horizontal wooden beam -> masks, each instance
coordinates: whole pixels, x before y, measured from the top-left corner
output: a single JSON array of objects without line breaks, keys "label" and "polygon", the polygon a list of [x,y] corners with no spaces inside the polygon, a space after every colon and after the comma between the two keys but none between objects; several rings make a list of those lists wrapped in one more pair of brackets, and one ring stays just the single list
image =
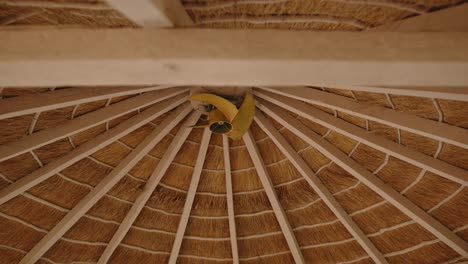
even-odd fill
[{"label": "horizontal wooden beam", "polygon": [[468,148],[468,131],[458,127],[447,124],[434,121],[416,116],[411,114],[390,109],[375,105],[358,103],[354,100],[342,96],[305,87],[279,87],[275,88],[261,87],[261,89],[267,91],[295,99],[322,106],[327,107],[362,118],[370,120],[404,130],[423,136],[458,146],[464,148]]},{"label": "horizontal wooden beam", "polygon": [[55,2],[44,0],[20,0],[22,1],[14,0],[2,0],[0,4],[3,5],[15,7],[28,7],[60,9],[73,9],[96,10],[113,10],[108,5],[101,3],[91,3],[69,2],[70,1],[64,2]]},{"label": "horizontal wooden beam", "polygon": [[53,142],[93,127],[136,110],[162,101],[172,97],[177,96],[176,100],[183,100],[187,98],[188,94],[187,89],[181,88],[174,88],[161,91],[144,94],[95,111],[72,120],[66,121],[55,127],[43,130],[24,137],[18,140],[0,146],[0,161],[2,161],[19,155]]},{"label": "horizontal wooden beam", "polygon": [[354,125],[323,112],[312,106],[303,102],[269,92],[263,91],[255,91],[256,96],[273,103],[292,112],[319,124],[372,147],[378,150],[402,160],[419,167],[466,186],[468,185],[468,171],[449,164],[397,143],[379,136],[371,132],[366,131]]},{"label": "horizontal wooden beam", "polygon": [[187,226],[197,190],[208,149],[210,140],[212,133],[209,128],[205,128],[200,145],[194,169],[193,170],[192,177],[183,210],[181,217],[179,221],[178,228],[175,237],[168,264],[176,264],[178,259],[179,254]]},{"label": "horizontal wooden beam", "polygon": [[293,133],[310,145],[315,148],[339,166],[345,170],[368,187],[423,227],[462,256],[468,258],[468,243],[466,242],[419,207],[385,183],[376,176],[366,169],[312,130],[290,115],[285,112],[279,107],[267,102],[262,101],[257,104],[259,108]]},{"label": "horizontal wooden beam", "polygon": [[287,141],[267,119],[262,113],[257,112],[254,118],[256,122],[287,158],[319,196],[353,236],[356,240],[375,262],[381,264],[387,264],[387,261],[383,255],[370,240],[353,220],[351,216],[349,216],[332,194],[307,164]]},{"label": "horizontal wooden beam", "polygon": [[[0,205],[6,202],[36,185],[48,179],[57,173],[99,150],[109,145],[118,139],[137,129],[170,110],[183,103],[185,99],[177,99],[175,100],[169,100],[151,107],[140,114],[125,121],[108,131],[100,135],[81,145],[67,154],[54,160],[43,167],[22,178],[0,190]],[[184,107],[190,107],[188,102]]]},{"label": "horizontal wooden beam", "polygon": [[172,113],[152,132],[128,155],[123,159],[120,164],[95,187],[56,225],[35,245],[21,261],[20,264],[25,264],[34,263],[45,253],[101,198],[121,179],[158,143],[193,109],[189,105],[178,109]]},{"label": "horizontal wooden beam", "polygon": [[105,250],[99,259],[98,264],[104,264],[108,262],[115,250],[124,238],[152,194],[165,174],[171,163],[179,151],[192,130],[192,126],[197,122],[200,116],[200,112],[194,111],[187,119],[182,126],[173,139],[167,150],[150,177],[147,181],[143,190],[134,203],[122,222],[118,229],[114,234],[111,240],[108,244]]},{"label": "horizontal wooden beam", "polygon": [[418,33],[384,32],[313,32],[308,31],[193,29],[33,29],[18,30],[0,29],[0,86],[49,86],[134,85],[172,84],[177,85],[320,85],[328,87],[343,85],[416,86],[468,86],[468,33]]},{"label": "horizontal wooden beam", "polygon": [[254,138],[250,130],[243,137],[244,142],[257,173],[271,205],[289,248],[294,259],[296,264],[303,264],[305,263],[303,255],[300,247],[298,243],[293,230],[289,223],[286,213],[283,209],[270,178]]},{"label": "horizontal wooden beam", "polygon": [[140,88],[122,87],[91,87],[73,88],[61,90],[57,90],[52,93],[44,93],[27,95],[4,99],[0,105],[0,119],[4,119],[22,115],[30,114],[86,103],[117,97],[129,95],[135,95],[141,93],[149,92],[174,87],[172,86],[156,86],[151,87]]}]

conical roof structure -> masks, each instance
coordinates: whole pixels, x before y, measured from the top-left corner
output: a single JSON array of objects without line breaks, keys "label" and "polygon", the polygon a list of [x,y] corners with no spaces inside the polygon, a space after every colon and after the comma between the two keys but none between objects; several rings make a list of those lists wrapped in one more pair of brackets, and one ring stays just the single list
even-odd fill
[{"label": "conical roof structure", "polygon": [[[389,263],[467,263],[468,256],[468,88],[396,87],[354,85],[333,87],[312,85],[296,86],[219,86],[169,85],[21,87],[17,84],[0,87],[0,263],[131,263],[207,263],[331,263],[352,264]],[[287,0],[206,1],[184,0],[179,3],[184,9],[186,17],[194,26],[216,28],[243,28],[357,31],[397,27],[423,14],[448,9],[468,10],[466,4],[452,7],[464,1],[361,1],[351,0],[311,1]],[[24,30],[23,26],[138,27],[141,21],[120,9],[124,3],[117,1],[22,1],[0,1],[0,24],[5,25],[4,32]],[[256,106],[254,122],[241,140],[234,140],[205,128],[192,127],[206,119],[198,104],[189,101],[189,95],[202,91],[223,95],[244,96],[247,91],[252,93]]]}]

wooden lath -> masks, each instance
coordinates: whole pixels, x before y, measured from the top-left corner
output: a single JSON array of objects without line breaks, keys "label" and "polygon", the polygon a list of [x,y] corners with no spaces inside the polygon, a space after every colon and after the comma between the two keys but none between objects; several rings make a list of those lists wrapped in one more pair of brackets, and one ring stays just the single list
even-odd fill
[{"label": "wooden lath", "polygon": [[200,116],[200,112],[193,112],[182,125],[182,128],[177,133],[168,147],[167,150],[150,177],[147,181],[143,190],[134,203],[110,241],[105,250],[99,259],[98,264],[104,264],[108,262],[113,253],[125,236],[156,188],[168,169],[176,155],[179,151],[192,130],[192,126],[197,122]]},{"label": "wooden lath", "polygon": [[161,27],[184,26],[189,26],[193,25],[193,21],[187,13],[180,1],[176,0],[134,0],[130,1],[126,0],[106,0],[106,2],[136,24],[142,27]]},{"label": "wooden lath", "polygon": [[108,175],[90,192],[51,230],[42,238],[40,242],[36,244],[20,262],[22,264],[34,263],[64,235],[83,215],[121,179],[158,143],[192,110],[192,107],[187,105],[178,109],[172,113],[132,151],[128,156],[124,158],[118,166]]},{"label": "wooden lath", "polygon": [[289,130],[307,143],[312,146],[364,184],[423,227],[463,257],[468,257],[468,243],[459,237],[450,230],[402,195],[386,184],[376,176],[342,152],[337,148],[296,119],[286,113],[280,108],[267,102],[258,102],[259,109],[263,111]]},{"label": "wooden lath", "polygon": [[361,34],[346,32],[326,32],[257,30],[157,29],[48,29],[0,30],[0,85],[12,87],[27,86],[46,86],[139,85],[152,85],[157,82],[178,85],[229,85],[238,86],[281,85],[315,85],[335,88],[340,85],[419,86],[468,86],[468,55],[465,51],[468,44],[468,33],[443,33],[368,32]]},{"label": "wooden lath", "polygon": [[468,171],[462,169],[404,146],[392,141],[376,135],[374,133],[365,131],[356,126],[327,114],[310,105],[297,100],[282,96],[270,92],[258,91],[254,91],[256,96],[288,110],[312,121],[372,147],[378,150],[402,160],[419,167],[466,186],[468,185]]},{"label": "wooden lath", "polygon": [[259,87],[263,90],[271,92],[302,101],[330,108],[352,115],[401,129],[423,136],[458,146],[464,148],[468,148],[468,133],[465,129],[438,122],[415,116],[408,113],[400,112],[379,106],[359,103],[353,100],[342,96],[304,87],[278,87],[274,88],[266,87]]},{"label": "wooden lath", "polygon": [[64,122],[59,126],[40,131],[24,137],[17,141],[14,141],[0,146],[0,161],[3,161],[64,138],[96,126],[134,111],[173,97],[175,101],[186,100],[188,93],[186,88],[173,88],[165,90],[143,94],[138,96],[95,111],[72,120]]},{"label": "wooden lath", "polygon": [[269,175],[265,167],[264,163],[252,134],[250,131],[243,136],[245,144],[258,175],[266,193],[285,238],[294,259],[296,263],[301,264],[305,263],[303,255],[294,233],[290,225],[286,214],[279,201]]},{"label": "wooden lath", "polygon": [[173,245],[168,263],[171,264],[175,264],[177,261],[184,236],[189,219],[199,182],[205,160],[212,132],[211,132],[209,128],[205,128],[203,134],[202,139],[194,168],[190,185],[181,218],[180,219]]},{"label": "wooden lath", "polygon": [[[0,190],[0,205],[6,202],[36,185],[46,180],[55,174],[72,165],[82,159],[107,146],[114,142],[118,139],[137,129],[181,104],[185,101],[185,97],[177,100],[172,100],[166,101],[154,106],[138,115],[127,120],[110,130],[81,145],[67,154],[51,162],[45,166],[20,179]],[[190,107],[187,102],[184,107]]]},{"label": "wooden lath", "polygon": [[232,255],[233,259],[233,264],[239,264],[239,257],[237,241],[237,237],[235,217],[234,206],[234,198],[233,194],[231,164],[230,160],[229,145],[229,140],[227,136],[223,134],[223,151],[224,165],[226,184],[226,194],[228,215],[231,246]]},{"label": "wooden lath", "polygon": [[337,217],[356,240],[375,262],[381,264],[387,264],[387,261],[383,255],[375,246],[354,221],[346,212],[332,194],[321,181],[318,177],[287,141],[264,116],[258,111],[255,116],[255,121],[289,160],[330,209]]},{"label": "wooden lath", "polygon": [[67,89],[54,91],[53,93],[45,93],[29,95],[24,95],[19,97],[9,98],[0,104],[0,119],[4,119],[24,115],[47,111],[65,107],[97,101],[121,96],[132,95],[170,88],[174,86],[157,86],[155,87],[138,88],[122,87],[88,87]]}]

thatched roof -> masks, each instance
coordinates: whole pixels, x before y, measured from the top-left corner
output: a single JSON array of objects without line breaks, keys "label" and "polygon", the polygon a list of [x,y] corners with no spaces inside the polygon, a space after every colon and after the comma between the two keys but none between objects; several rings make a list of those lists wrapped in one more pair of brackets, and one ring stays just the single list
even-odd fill
[{"label": "thatched roof", "polygon": [[[228,149],[233,197],[233,205],[239,257],[242,263],[293,263],[291,253],[271,203],[244,141],[231,141],[225,146],[221,135],[211,134],[206,154],[199,153],[204,129],[193,129],[181,146],[128,232],[113,253],[109,263],[165,263],[169,258],[176,234],[181,231],[183,235],[179,256],[180,263],[231,263],[232,259],[225,167],[223,149]],[[151,133],[174,118],[174,111],[180,113],[181,106],[146,123],[69,166],[63,166],[59,171],[47,174],[34,186],[15,196],[0,206],[2,263],[17,263],[107,176],[118,169]],[[390,263],[456,263],[464,261],[459,254],[335,162],[331,158],[267,115],[268,119],[318,177],[339,203]],[[299,245],[306,263],[372,263],[370,257],[292,163],[278,147],[267,132],[254,123],[251,131],[270,180]],[[356,162],[462,238],[467,241],[468,194],[464,185],[395,157],[341,133],[283,109],[286,113]],[[96,262],[144,189],[148,180],[169,150],[174,138],[181,131],[189,129],[182,120],[132,167],[128,168],[113,187],[91,203],[92,207],[40,258],[40,263]],[[19,155],[12,155],[0,163],[1,186],[6,187],[59,164],[82,149],[99,141],[162,103],[156,103],[104,121],[79,133],[74,133],[38,147]],[[6,148],[16,148],[26,141],[98,115],[107,109],[116,108],[139,98],[153,96],[159,91],[106,99],[2,119],[0,127],[1,141],[0,152],[5,153]],[[372,105],[463,129],[467,129],[468,103],[458,101],[334,89],[305,88],[364,105]],[[342,123],[350,123],[360,130],[417,151],[463,170],[468,169],[467,150],[454,145],[326,107],[310,105]],[[49,98],[83,88],[43,89],[16,89],[4,88],[0,108],[13,100],[26,102],[28,98]],[[191,188],[196,191],[185,230],[180,230],[179,222]],[[192,186],[193,174],[200,154],[203,165],[198,185]]]},{"label": "thatched roof", "polygon": [[[200,114],[187,100],[190,91],[199,91],[200,87],[48,87],[36,88],[0,87],[0,263],[29,263],[31,254],[37,255],[38,263],[96,263],[103,260],[109,263],[166,263],[174,259],[179,263],[234,263],[238,257],[240,263],[296,263],[298,255],[306,263],[375,263],[379,256],[389,263],[466,263],[468,234],[468,101],[465,90],[459,98],[441,96],[436,92],[405,94],[404,89],[369,91],[365,89],[314,87],[253,88],[257,115],[248,135],[242,140],[234,141],[200,128],[191,128],[200,118]],[[465,2],[450,0],[287,0],[181,0],[196,27],[231,28],[258,28],[360,31]],[[7,27],[32,26],[135,27],[137,26],[103,1],[96,0],[0,0],[0,24]],[[248,88],[204,87],[214,92],[244,91]]]}]

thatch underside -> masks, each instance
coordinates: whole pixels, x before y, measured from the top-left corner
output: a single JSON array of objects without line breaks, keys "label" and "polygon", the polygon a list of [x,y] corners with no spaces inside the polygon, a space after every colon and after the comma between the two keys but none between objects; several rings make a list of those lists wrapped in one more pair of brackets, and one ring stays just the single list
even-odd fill
[{"label": "thatch underside", "polygon": [[[169,114],[165,114],[55,174],[0,206],[0,218],[2,229],[0,236],[0,247],[3,263],[17,263],[93,189],[127,157]],[[325,185],[341,205],[390,263],[451,263],[462,262],[463,258],[432,234],[313,147],[271,118],[268,118]],[[374,263],[366,252],[308,183],[261,128],[254,122],[251,130],[280,203],[285,212],[306,263]],[[468,191],[462,185],[408,163],[290,112],[290,114],[451,230],[464,240],[468,242]],[[110,259],[110,263],[138,263],[147,262],[164,263],[169,259],[189,189],[202,137],[203,129],[193,129],[156,188]],[[142,191],[149,178],[163,157],[177,132],[185,128],[180,123],[149,152],[42,256],[39,263],[97,262],[99,258]],[[244,143],[240,141],[230,141],[229,153],[231,165],[233,196],[239,258],[242,263],[294,263],[293,258],[274,211]],[[213,134],[211,138],[179,255],[179,263],[231,263],[233,259],[230,240],[222,136]],[[87,142],[148,110],[138,110],[25,153],[0,162],[0,187],[4,188],[24,177],[78,149]],[[323,93],[331,93],[347,97],[362,104],[373,104],[465,129],[467,128],[468,104],[464,102],[381,94],[324,88]],[[0,120],[0,137],[6,146],[33,136],[43,130],[53,130],[77,118],[92,115],[99,110],[132,99],[128,96],[99,101]],[[463,169],[467,169],[468,153],[465,149],[327,108],[316,107],[324,112],[395,142]],[[57,91],[39,89],[21,90],[5,88],[3,92],[5,103],[11,97],[34,93],[52,94]]]}]

